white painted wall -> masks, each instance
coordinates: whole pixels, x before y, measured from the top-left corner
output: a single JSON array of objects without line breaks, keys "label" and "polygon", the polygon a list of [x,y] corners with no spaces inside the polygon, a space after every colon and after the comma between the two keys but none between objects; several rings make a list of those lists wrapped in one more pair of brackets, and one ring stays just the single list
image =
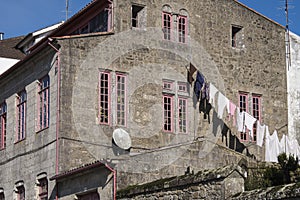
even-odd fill
[{"label": "white painted wall", "polygon": [[291,65],[288,70],[287,72],[287,76],[288,98],[288,110],[289,108],[288,117],[288,126],[289,136],[292,138],[297,138],[298,141],[300,141],[300,36],[296,35],[297,34],[290,33],[290,43],[291,61]]},{"label": "white painted wall", "polygon": [[20,60],[15,59],[7,58],[0,57],[0,75],[15,64]]}]

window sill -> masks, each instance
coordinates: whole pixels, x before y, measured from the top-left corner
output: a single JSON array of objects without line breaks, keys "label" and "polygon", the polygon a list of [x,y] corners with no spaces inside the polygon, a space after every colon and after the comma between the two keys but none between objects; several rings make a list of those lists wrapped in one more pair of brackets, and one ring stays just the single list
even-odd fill
[{"label": "window sill", "polygon": [[26,138],[22,138],[24,139],[21,139],[17,141],[14,142],[14,144],[17,144],[23,142],[21,141],[25,141]]},{"label": "window sill", "polygon": [[37,129],[36,134],[37,134],[49,128],[49,126],[46,127],[38,130]]}]

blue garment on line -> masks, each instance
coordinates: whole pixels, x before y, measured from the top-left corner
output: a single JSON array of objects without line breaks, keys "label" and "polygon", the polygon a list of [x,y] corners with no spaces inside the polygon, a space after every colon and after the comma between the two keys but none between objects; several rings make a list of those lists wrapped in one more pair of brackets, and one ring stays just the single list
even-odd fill
[{"label": "blue garment on line", "polygon": [[197,98],[198,99],[199,99],[201,90],[203,86],[204,82],[204,76],[198,71],[197,70],[196,82],[195,80],[194,87],[194,92]]}]

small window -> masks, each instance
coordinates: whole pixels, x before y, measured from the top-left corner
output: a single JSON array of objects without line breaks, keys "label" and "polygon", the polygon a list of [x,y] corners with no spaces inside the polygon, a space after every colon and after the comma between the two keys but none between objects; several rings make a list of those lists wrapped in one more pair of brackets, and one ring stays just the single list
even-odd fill
[{"label": "small window", "polygon": [[181,92],[187,92],[187,83],[178,83],[178,91]]},{"label": "small window", "polygon": [[0,188],[0,200],[5,200],[4,189],[2,188]]},{"label": "small window", "polygon": [[16,192],[17,200],[25,200],[25,189],[24,185],[20,185],[22,186],[18,186],[16,189]]},{"label": "small window", "polygon": [[139,28],[145,28],[146,26],[146,10],[144,6],[136,5],[132,5],[132,9],[131,7],[132,13],[132,27]]},{"label": "small window", "polygon": [[163,81],[163,89],[166,90],[171,90],[169,91],[173,90],[173,82],[169,81]]},{"label": "small window", "polygon": [[45,178],[39,179],[38,182],[38,192],[39,200],[47,200],[48,198],[48,181],[46,177]]},{"label": "small window", "polygon": [[17,94],[17,122],[16,126],[17,130],[17,136],[16,141],[19,141],[25,139],[26,131],[26,108],[27,94],[25,90],[23,90],[23,91]]},{"label": "small window", "polygon": [[4,149],[6,146],[6,132],[7,116],[7,106],[5,102],[1,104],[0,105],[0,149]]},{"label": "small window", "polygon": [[232,47],[233,47],[237,48],[242,47],[243,43],[242,42],[243,37],[242,32],[242,27],[238,26],[233,26],[231,27],[232,35],[231,41]]}]

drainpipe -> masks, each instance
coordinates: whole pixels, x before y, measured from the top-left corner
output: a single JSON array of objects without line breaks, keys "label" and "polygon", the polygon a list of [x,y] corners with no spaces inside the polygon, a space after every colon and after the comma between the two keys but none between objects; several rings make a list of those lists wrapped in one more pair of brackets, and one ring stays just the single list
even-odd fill
[{"label": "drainpipe", "polygon": [[117,188],[116,183],[116,170],[115,170],[112,168],[107,164],[105,164],[106,168],[108,168],[112,173],[113,171],[113,200],[116,200],[116,186]]},{"label": "drainpipe", "polygon": [[[60,51],[50,42],[54,41],[50,38],[48,38],[48,45],[54,49],[57,53],[58,57],[57,55],[57,100],[56,111],[57,109],[56,116],[56,159],[55,174],[58,175],[59,169],[59,132],[60,114]],[[56,200],[58,199],[58,183],[56,186]]]}]

